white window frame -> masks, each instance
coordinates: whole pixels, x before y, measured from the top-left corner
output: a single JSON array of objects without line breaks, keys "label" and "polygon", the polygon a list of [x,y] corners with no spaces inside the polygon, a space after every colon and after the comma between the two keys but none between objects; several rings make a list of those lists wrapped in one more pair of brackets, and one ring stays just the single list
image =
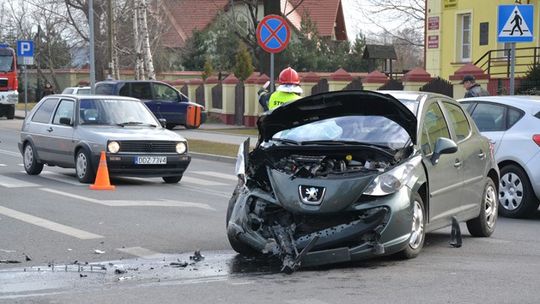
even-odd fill
[{"label": "white window frame", "polygon": [[[456,33],[458,33],[457,54],[457,59],[461,62],[470,62],[472,59],[472,13],[467,12],[457,14],[457,26]],[[468,57],[464,56],[464,47],[468,45],[469,48],[468,53],[469,51]],[[469,20],[468,25],[468,29],[465,28],[465,19],[467,16]],[[468,32],[468,41],[464,41],[465,33]]]}]

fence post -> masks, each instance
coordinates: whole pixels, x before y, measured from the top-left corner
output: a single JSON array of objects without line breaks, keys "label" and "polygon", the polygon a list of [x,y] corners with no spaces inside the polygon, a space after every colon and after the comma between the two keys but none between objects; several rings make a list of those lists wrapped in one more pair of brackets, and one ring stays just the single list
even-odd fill
[{"label": "fence post", "polygon": [[362,79],[363,89],[366,90],[371,90],[375,91],[376,90],[382,86],[387,82],[388,78],[385,74],[378,71],[373,71],[367,75],[363,78]]},{"label": "fence post", "polygon": [[245,80],[244,85],[244,100],[245,104],[244,115],[244,125],[250,127],[254,126],[258,115],[258,110],[260,106],[258,102],[258,97],[257,92],[258,90],[257,85],[257,81],[259,77],[259,73],[255,72]]},{"label": "fence post", "polygon": [[236,86],[239,82],[239,81],[232,72],[222,82],[223,93],[222,98],[222,121],[227,124],[231,125],[235,124],[235,118]]},{"label": "fence post", "polygon": [[343,90],[353,79],[353,78],[347,71],[342,68],[340,68],[331,74],[328,81],[329,91],[336,91]]},{"label": "fence post", "polygon": [[301,76],[301,86],[303,90],[302,98],[303,97],[311,95],[312,90],[315,85],[320,81],[320,76],[314,72],[309,72]]},{"label": "fence post", "polygon": [[197,100],[196,91],[198,87],[204,83],[201,79],[191,79],[187,81],[188,91],[188,97],[190,101],[195,102],[201,104],[206,108],[208,108],[208,104],[206,100],[206,98],[203,100]]},{"label": "fence post", "polygon": [[428,72],[418,66],[417,68],[414,68],[403,76],[402,80],[405,91],[417,91],[423,86],[431,80],[431,76]]},{"label": "fence post", "polygon": [[216,76],[212,76],[208,78],[207,78],[204,84],[204,89],[205,101],[206,107],[209,112],[213,110],[212,99],[212,88],[214,88],[218,83],[219,82],[217,77]]}]

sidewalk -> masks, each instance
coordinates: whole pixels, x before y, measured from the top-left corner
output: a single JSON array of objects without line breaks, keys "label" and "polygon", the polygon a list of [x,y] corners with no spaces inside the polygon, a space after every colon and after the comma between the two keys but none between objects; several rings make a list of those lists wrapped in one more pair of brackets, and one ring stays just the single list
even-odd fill
[{"label": "sidewalk", "polygon": [[[199,129],[186,129],[182,127],[176,127],[173,131],[181,135],[188,140],[202,140],[211,142],[237,145],[241,144],[249,137],[251,146],[254,146],[258,139],[256,136],[240,135],[227,133],[222,129],[236,129],[241,128],[244,126],[228,125],[221,123],[215,123],[203,123]],[[190,152],[194,156],[205,159],[224,161],[231,162],[235,162],[235,158],[219,155]],[[25,115],[24,110],[15,110],[15,118],[20,119],[24,119]]]}]

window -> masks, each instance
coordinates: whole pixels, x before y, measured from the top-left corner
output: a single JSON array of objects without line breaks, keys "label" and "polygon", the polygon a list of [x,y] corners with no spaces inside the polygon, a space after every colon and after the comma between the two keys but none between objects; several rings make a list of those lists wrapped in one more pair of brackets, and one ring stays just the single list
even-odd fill
[{"label": "window", "polygon": [[458,39],[458,60],[463,61],[471,61],[471,16],[470,12],[465,14],[458,14],[458,28],[456,32],[461,36]]},{"label": "window", "polygon": [[100,84],[96,86],[95,90],[95,94],[100,95],[112,95],[113,93],[113,84]]},{"label": "window", "polygon": [[154,88],[154,93],[155,97],[154,98],[155,100],[170,101],[175,101],[175,102],[179,100],[178,94],[176,90],[166,85],[156,83],[155,82],[153,86]]},{"label": "window", "polygon": [[505,121],[504,117],[505,113],[505,107],[499,105],[484,103],[479,103],[476,107],[471,115],[476,124],[478,128],[481,132],[490,131],[505,131]]},{"label": "window", "polygon": [[127,95],[122,94],[122,90],[120,94],[120,95],[124,96],[128,96],[140,99],[146,100],[150,100],[152,99],[151,88],[150,83],[143,82],[137,83],[139,82],[133,82],[135,83],[130,83],[131,90],[131,94]]},{"label": "window", "polygon": [[523,117],[523,113],[520,111],[516,109],[510,108],[509,107],[507,111],[508,121],[508,125],[506,129],[508,129],[510,128],[518,121]]},{"label": "window", "polygon": [[449,103],[445,102],[444,105],[447,110],[449,114],[449,123],[451,123],[458,141],[460,141],[468,137],[470,133],[470,126],[468,121],[463,111],[459,106]]},{"label": "window", "polygon": [[435,144],[438,138],[443,137],[450,138],[450,134],[445,120],[441,110],[437,103],[432,103],[428,108],[425,115],[422,130],[421,141],[420,141],[422,150],[425,155],[431,154],[434,150]]},{"label": "window", "polygon": [[459,103],[461,104],[463,108],[465,108],[468,113],[471,114],[473,109],[476,104],[477,103],[471,102],[463,102]]},{"label": "window", "polygon": [[73,110],[74,102],[70,100],[61,100],[53,119],[53,124],[60,124],[60,118],[69,118],[72,122],[73,120]]},{"label": "window", "polygon": [[46,99],[35,113],[32,118],[33,123],[34,122],[43,123],[49,123],[52,114],[55,108],[58,101],[58,99],[56,98],[49,98],[51,99]]}]

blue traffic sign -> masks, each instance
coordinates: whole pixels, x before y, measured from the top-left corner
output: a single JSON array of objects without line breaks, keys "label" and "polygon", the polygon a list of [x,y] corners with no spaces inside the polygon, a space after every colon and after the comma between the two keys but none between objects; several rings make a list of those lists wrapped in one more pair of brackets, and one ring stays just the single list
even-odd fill
[{"label": "blue traffic sign", "polygon": [[506,42],[510,43],[515,42],[532,42],[534,38],[533,34],[534,10],[534,5],[498,5],[498,42]]},{"label": "blue traffic sign", "polygon": [[266,51],[272,53],[276,53],[280,52],[285,49],[290,39],[290,30],[286,20],[280,16],[276,15],[266,15],[260,22],[257,27],[256,34],[259,45]]},{"label": "blue traffic sign", "polygon": [[22,57],[33,57],[34,52],[34,48],[33,41],[27,40],[18,40],[17,43],[17,56]]}]

